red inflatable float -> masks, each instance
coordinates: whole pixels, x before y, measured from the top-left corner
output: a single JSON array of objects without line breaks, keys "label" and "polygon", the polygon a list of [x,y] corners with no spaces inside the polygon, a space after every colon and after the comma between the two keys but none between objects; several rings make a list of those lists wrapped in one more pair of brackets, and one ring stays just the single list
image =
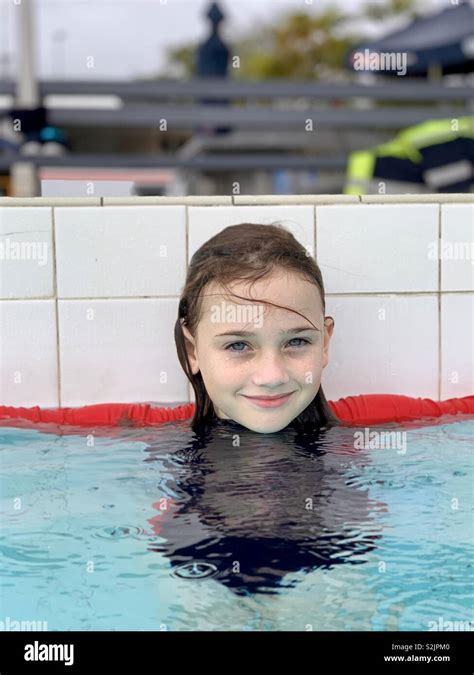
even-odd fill
[{"label": "red inflatable float", "polygon": [[[86,427],[100,426],[111,427],[140,427],[160,425],[170,421],[191,419],[194,412],[194,402],[171,408],[163,407],[154,407],[149,404],[130,404],[108,403],[72,408],[42,409],[37,406],[31,408],[0,406],[0,426],[31,426],[38,423],[47,424]],[[425,418],[435,418],[447,415],[474,414],[474,395],[458,398],[453,398],[442,401],[391,394],[368,394],[341,398],[336,401],[328,401],[330,408],[343,423],[352,426],[400,422]]]}]

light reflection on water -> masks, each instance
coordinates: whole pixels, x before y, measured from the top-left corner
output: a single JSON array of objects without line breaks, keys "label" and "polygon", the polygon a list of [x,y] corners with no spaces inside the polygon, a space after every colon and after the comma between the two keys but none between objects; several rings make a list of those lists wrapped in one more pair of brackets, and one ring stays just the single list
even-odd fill
[{"label": "light reflection on water", "polygon": [[407,446],[404,455],[393,449],[354,449],[354,429],[336,428],[302,436],[288,429],[276,434],[255,434],[232,422],[223,422],[206,435],[196,436],[183,421],[147,429],[69,429],[59,435],[44,433],[39,425],[33,429],[0,428],[0,551],[1,615],[19,620],[47,620],[49,630],[309,630],[412,630],[427,630],[430,620],[470,621],[472,609],[473,476],[472,451],[474,420],[465,418],[455,422],[383,427],[406,431]]}]

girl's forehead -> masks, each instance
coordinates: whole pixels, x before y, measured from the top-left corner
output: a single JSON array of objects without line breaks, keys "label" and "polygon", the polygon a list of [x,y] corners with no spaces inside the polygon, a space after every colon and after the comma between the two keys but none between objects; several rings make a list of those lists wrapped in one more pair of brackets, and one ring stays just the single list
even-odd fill
[{"label": "girl's forehead", "polygon": [[231,283],[227,283],[225,287],[219,284],[214,280],[207,285],[202,292],[197,330],[214,334],[223,332],[215,329],[247,331],[253,330],[250,325],[255,327],[259,334],[271,334],[313,324],[322,330],[324,322],[324,310],[320,291],[318,287],[301,276],[286,270],[282,272],[270,275],[254,282],[248,280]]},{"label": "girl's forehead", "polygon": [[238,304],[246,302],[250,304],[269,303],[280,304],[300,311],[303,306],[307,309],[317,306],[322,310],[321,293],[316,285],[298,275],[289,272],[285,274],[277,274],[251,282],[235,282],[224,287],[212,281],[203,291],[202,300],[202,308],[207,308],[217,302],[223,302]]},{"label": "girl's forehead", "polygon": [[213,299],[201,312],[199,323],[200,327],[208,332],[219,333],[219,329],[227,331],[231,330],[248,331],[255,329],[260,333],[279,333],[293,329],[306,327],[311,328],[313,324],[322,331],[324,320],[324,313],[319,303],[288,302],[288,304],[277,299],[275,304],[284,306],[277,306],[269,305],[265,302],[251,302]]}]

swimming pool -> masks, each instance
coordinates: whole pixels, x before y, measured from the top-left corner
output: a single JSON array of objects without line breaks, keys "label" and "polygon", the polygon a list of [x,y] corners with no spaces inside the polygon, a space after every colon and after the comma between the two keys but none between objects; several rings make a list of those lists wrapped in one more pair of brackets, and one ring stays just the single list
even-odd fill
[{"label": "swimming pool", "polygon": [[66,428],[53,435],[40,425],[32,429],[0,427],[1,499],[0,565],[0,622],[39,622],[48,630],[297,630],[434,630],[467,629],[473,617],[473,459],[474,416],[371,428],[400,432],[398,447],[354,447],[355,428],[334,428],[306,438],[286,429],[278,434],[254,434],[231,422],[222,422],[204,437],[197,437],[184,421],[140,429]]}]

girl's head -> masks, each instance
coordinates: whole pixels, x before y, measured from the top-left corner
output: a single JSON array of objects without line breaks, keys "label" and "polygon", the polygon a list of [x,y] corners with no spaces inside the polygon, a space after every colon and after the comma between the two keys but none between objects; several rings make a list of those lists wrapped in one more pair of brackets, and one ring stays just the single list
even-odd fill
[{"label": "girl's head", "polygon": [[[320,269],[314,260],[287,230],[278,225],[244,223],[227,227],[200,247],[192,257],[179,305],[178,317],[175,327],[175,339],[179,360],[195,391],[196,409],[191,425],[195,431],[218,418],[231,419],[256,432],[269,433],[279,431],[292,423],[297,427],[338,425],[339,421],[329,409],[321,385],[322,370],[328,364],[328,348],[334,325],[333,319],[325,316],[324,286]],[[252,397],[274,396],[283,394],[291,394],[285,402],[275,407],[259,406]]]}]

